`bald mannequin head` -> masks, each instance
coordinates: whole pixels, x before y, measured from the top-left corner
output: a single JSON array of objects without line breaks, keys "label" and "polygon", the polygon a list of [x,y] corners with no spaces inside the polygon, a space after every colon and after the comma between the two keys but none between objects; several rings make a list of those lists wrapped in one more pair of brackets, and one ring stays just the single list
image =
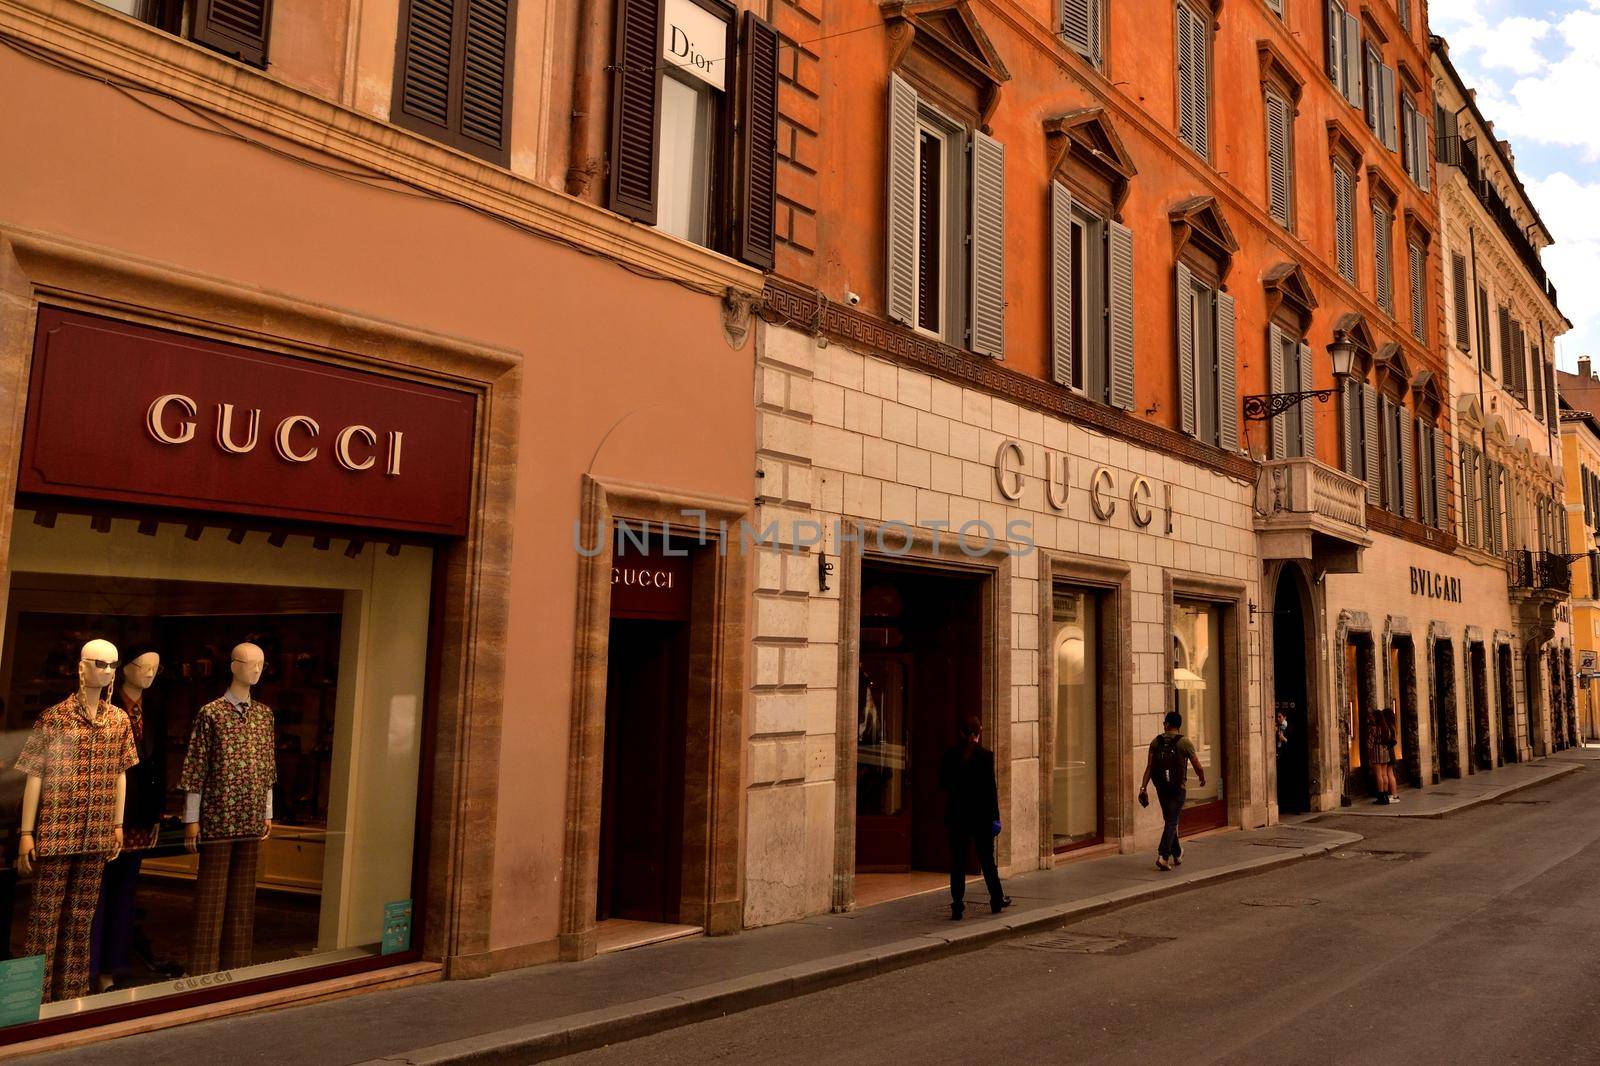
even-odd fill
[{"label": "bald mannequin head", "polygon": [[102,639],[95,639],[84,644],[81,649],[78,670],[80,690],[103,689],[113,683],[119,653],[114,644]]},{"label": "bald mannequin head", "polygon": [[265,663],[265,656],[262,649],[251,643],[240,643],[231,652],[231,672],[235,684],[249,688],[257,684],[261,677]]}]

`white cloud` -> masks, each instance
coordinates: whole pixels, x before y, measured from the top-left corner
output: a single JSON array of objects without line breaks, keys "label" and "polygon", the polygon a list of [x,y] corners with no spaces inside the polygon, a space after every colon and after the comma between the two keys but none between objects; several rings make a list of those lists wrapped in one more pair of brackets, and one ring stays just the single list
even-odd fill
[{"label": "white cloud", "polygon": [[1485,68],[1507,70],[1519,75],[1531,75],[1544,69],[1549,62],[1536,45],[1551,32],[1552,24],[1542,19],[1519,16],[1510,17],[1492,23],[1474,12],[1471,21],[1461,22],[1447,34],[1454,55],[1461,53],[1476,53],[1478,63]]},{"label": "white cloud", "polygon": [[1562,365],[1571,368],[1579,354],[1600,355],[1600,289],[1593,280],[1600,277],[1600,179],[1586,184],[1566,173],[1559,171],[1543,179],[1527,180],[1528,191],[1557,242],[1541,256],[1557,290],[1561,308],[1575,328],[1556,343]]}]

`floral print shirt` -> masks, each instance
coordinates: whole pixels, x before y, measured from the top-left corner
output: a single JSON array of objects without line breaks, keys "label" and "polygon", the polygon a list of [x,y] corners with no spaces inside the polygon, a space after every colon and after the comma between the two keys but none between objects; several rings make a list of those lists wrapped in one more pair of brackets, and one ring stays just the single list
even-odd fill
[{"label": "floral print shirt", "polygon": [[272,786],[276,781],[274,721],[270,707],[255,700],[239,705],[225,696],[200,707],[195,720],[178,785],[179,790],[200,794],[200,838],[210,840],[260,837],[264,833]]},{"label": "floral print shirt", "polygon": [[37,854],[42,857],[109,852],[115,845],[117,780],[139,760],[128,715],[100,699],[97,718],[90,722],[76,693],[41,713],[16,761],[15,769],[42,780],[34,837]]}]

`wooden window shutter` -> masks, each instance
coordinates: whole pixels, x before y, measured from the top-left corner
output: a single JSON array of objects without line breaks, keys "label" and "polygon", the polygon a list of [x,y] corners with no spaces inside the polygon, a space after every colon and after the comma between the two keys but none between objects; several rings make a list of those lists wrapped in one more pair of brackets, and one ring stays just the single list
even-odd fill
[{"label": "wooden window shutter", "polygon": [[1359,108],[1363,107],[1362,72],[1364,52],[1361,46],[1361,35],[1359,19],[1347,12],[1342,12],[1344,27],[1342,38],[1342,55],[1345,71],[1344,89],[1347,100],[1353,106]]},{"label": "wooden window shutter", "polygon": [[1397,14],[1400,26],[1405,30],[1409,32],[1410,28],[1410,10],[1408,0],[1397,0]]},{"label": "wooden window shutter", "polygon": [[1216,294],[1216,342],[1219,416],[1218,421],[1220,446],[1229,451],[1240,451],[1239,408],[1237,392],[1236,311],[1234,296],[1219,290]]},{"label": "wooden window shutter", "polygon": [[1409,297],[1412,334],[1420,341],[1426,341],[1426,256],[1421,246],[1414,243],[1408,243]]},{"label": "wooden window shutter", "polygon": [[616,15],[611,133],[610,208],[616,212],[653,226],[657,220],[658,192],[658,148],[662,70],[660,61],[662,9],[661,0],[617,0]]},{"label": "wooden window shutter", "polygon": [[1371,205],[1373,228],[1376,296],[1379,306],[1390,315],[1394,314],[1393,304],[1389,217],[1387,212],[1374,200]]},{"label": "wooden window shutter", "polygon": [[978,131],[972,133],[971,224],[971,350],[977,354],[998,358],[1003,358],[1005,343],[1005,145]]},{"label": "wooden window shutter", "polygon": [[407,0],[400,38],[395,121],[448,145],[504,165],[509,159],[509,125],[512,39],[514,31],[515,0]]},{"label": "wooden window shutter", "polygon": [[[1301,456],[1316,458],[1316,409],[1321,401],[1301,403],[1298,414],[1301,428]],[[1310,390],[1313,386],[1312,350],[1309,344],[1302,341],[1297,346],[1300,374],[1300,386],[1302,390]]]},{"label": "wooden window shutter", "polygon": [[910,326],[916,322],[918,202],[918,95],[908,82],[892,73],[889,80],[887,224],[886,304],[889,318]]},{"label": "wooden window shutter", "polygon": [[1114,221],[1107,221],[1108,273],[1109,400],[1112,406],[1128,411],[1134,410],[1135,376],[1134,244],[1131,228]]},{"label": "wooden window shutter", "polygon": [[1196,407],[1196,377],[1195,298],[1192,274],[1186,265],[1179,261],[1176,265],[1175,306],[1175,318],[1177,330],[1177,359],[1179,367],[1180,423],[1182,431],[1193,437],[1197,432]]},{"label": "wooden window shutter", "polygon": [[1177,3],[1178,52],[1179,128],[1180,138],[1203,156],[1209,155],[1208,123],[1209,107],[1209,33],[1206,22],[1184,2]]},{"label": "wooden window shutter", "polygon": [[1383,143],[1390,151],[1398,151],[1398,143],[1396,113],[1396,81],[1394,68],[1379,64],[1380,77],[1378,97],[1379,101],[1380,132]]},{"label": "wooden window shutter", "polygon": [[1324,12],[1325,46],[1324,55],[1326,72],[1336,87],[1342,87],[1343,67],[1342,55],[1343,13],[1336,0],[1326,0]]},{"label": "wooden window shutter", "polygon": [[1447,530],[1449,489],[1451,483],[1450,474],[1452,467],[1448,446],[1449,437],[1430,426],[1430,432],[1433,448],[1433,456],[1435,476],[1432,488],[1434,504],[1434,525],[1441,530]]},{"label": "wooden window shutter", "polygon": [[1096,45],[1098,36],[1098,27],[1093,24],[1097,5],[1096,0],[1062,0],[1061,15],[1061,37],[1067,45],[1098,66]]},{"label": "wooden window shutter", "polygon": [[1413,113],[1415,153],[1416,181],[1424,192],[1430,191],[1430,159],[1427,147],[1430,142],[1426,111],[1422,108],[1415,108]]},{"label": "wooden window shutter", "polygon": [[1414,466],[1413,423],[1411,414],[1401,407],[1398,411],[1400,453],[1402,478],[1401,511],[1404,517],[1414,519],[1418,517]]},{"label": "wooden window shutter", "polygon": [[1581,476],[1584,514],[1586,525],[1593,525],[1592,513],[1591,488],[1588,471],[1584,468]]},{"label": "wooden window shutter", "polygon": [[1466,281],[1466,258],[1459,254],[1453,254],[1451,268],[1455,338],[1457,347],[1466,352],[1470,352],[1471,348],[1469,318],[1470,312]]},{"label": "wooden window shutter", "polygon": [[1055,383],[1070,387],[1072,379],[1072,316],[1074,312],[1072,268],[1072,199],[1070,191],[1059,181],[1052,181],[1050,186],[1051,254],[1052,376]]},{"label": "wooden window shutter", "polygon": [[1342,423],[1342,464],[1344,472],[1353,477],[1360,477],[1362,473],[1359,448],[1358,429],[1360,419],[1361,383],[1352,376],[1345,381],[1341,407]]},{"label": "wooden window shutter", "polygon": [[1378,422],[1378,394],[1370,384],[1362,383],[1362,445],[1364,453],[1368,502],[1380,506],[1383,468],[1380,453],[1380,436]]},{"label": "wooden window shutter", "polygon": [[266,68],[272,13],[272,0],[196,0],[190,33],[192,40],[245,63],[262,68]]},{"label": "wooden window shutter", "polygon": [[1502,369],[1501,378],[1502,383],[1509,385],[1512,380],[1513,372],[1511,358],[1511,339],[1509,309],[1504,305],[1500,305],[1497,310],[1498,314],[1498,338]]},{"label": "wooden window shutter", "polygon": [[1178,42],[1177,52],[1178,130],[1181,139],[1193,146],[1194,106],[1189,70],[1194,63],[1193,31],[1192,24],[1187,7],[1180,3],[1176,8],[1176,19]]},{"label": "wooden window shutter", "polygon": [[1336,165],[1334,169],[1334,178],[1337,268],[1342,276],[1353,283],[1356,279],[1355,271],[1354,232],[1354,205],[1353,180],[1343,167]]},{"label": "wooden window shutter", "polygon": [[1274,93],[1268,92],[1265,97],[1266,106],[1269,201],[1270,214],[1285,227],[1292,227],[1292,175],[1290,110],[1286,101]]},{"label": "wooden window shutter", "polygon": [[1493,373],[1492,345],[1489,338],[1489,307],[1486,289],[1479,285],[1477,292],[1478,313],[1477,318],[1480,362],[1485,372]]},{"label": "wooden window shutter", "polygon": [[1467,543],[1476,547],[1479,542],[1479,518],[1477,496],[1478,486],[1475,457],[1471,446],[1463,443],[1462,450],[1462,462],[1461,491],[1463,500],[1464,526]]},{"label": "wooden window shutter", "polygon": [[[1284,356],[1285,333],[1277,324],[1269,324],[1267,343],[1269,358],[1269,388],[1271,393],[1277,394],[1285,392],[1286,370]],[[1285,412],[1271,418],[1269,453],[1271,460],[1287,458],[1287,428],[1289,419],[1296,412]]]},{"label": "wooden window shutter", "polygon": [[1089,28],[1091,48],[1089,58],[1096,68],[1102,68],[1104,63],[1104,41],[1105,25],[1104,0],[1089,0]]},{"label": "wooden window shutter", "polygon": [[774,229],[777,170],[777,99],[779,35],[774,27],[747,10],[743,20],[739,86],[742,141],[736,187],[739,191],[736,224],[736,252],[739,259],[767,271],[774,267]]},{"label": "wooden window shutter", "polygon": [[1408,94],[1402,93],[1399,100],[1400,116],[1401,153],[1403,166],[1408,176],[1414,181],[1416,180],[1416,169],[1415,164],[1416,146],[1414,118],[1415,108]]}]

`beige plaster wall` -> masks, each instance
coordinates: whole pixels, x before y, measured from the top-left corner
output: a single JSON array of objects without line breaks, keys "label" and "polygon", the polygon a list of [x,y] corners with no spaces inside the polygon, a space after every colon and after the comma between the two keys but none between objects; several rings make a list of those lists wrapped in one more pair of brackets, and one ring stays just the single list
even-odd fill
[{"label": "beige plaster wall", "polygon": [[0,229],[36,229],[304,302],[519,351],[525,360],[507,654],[510,672],[499,741],[502,771],[498,798],[475,797],[468,813],[496,842],[492,876],[465,888],[463,908],[492,913],[491,951],[553,939],[557,925],[577,567],[572,538],[584,472],[707,494],[740,497],[749,491],[753,439],[750,350],[733,351],[723,337],[718,299],[652,280],[450,204],[352,181],[169,120],[100,84],[0,51],[0,78],[8,105],[0,110],[0,143],[9,146],[0,176]]}]

